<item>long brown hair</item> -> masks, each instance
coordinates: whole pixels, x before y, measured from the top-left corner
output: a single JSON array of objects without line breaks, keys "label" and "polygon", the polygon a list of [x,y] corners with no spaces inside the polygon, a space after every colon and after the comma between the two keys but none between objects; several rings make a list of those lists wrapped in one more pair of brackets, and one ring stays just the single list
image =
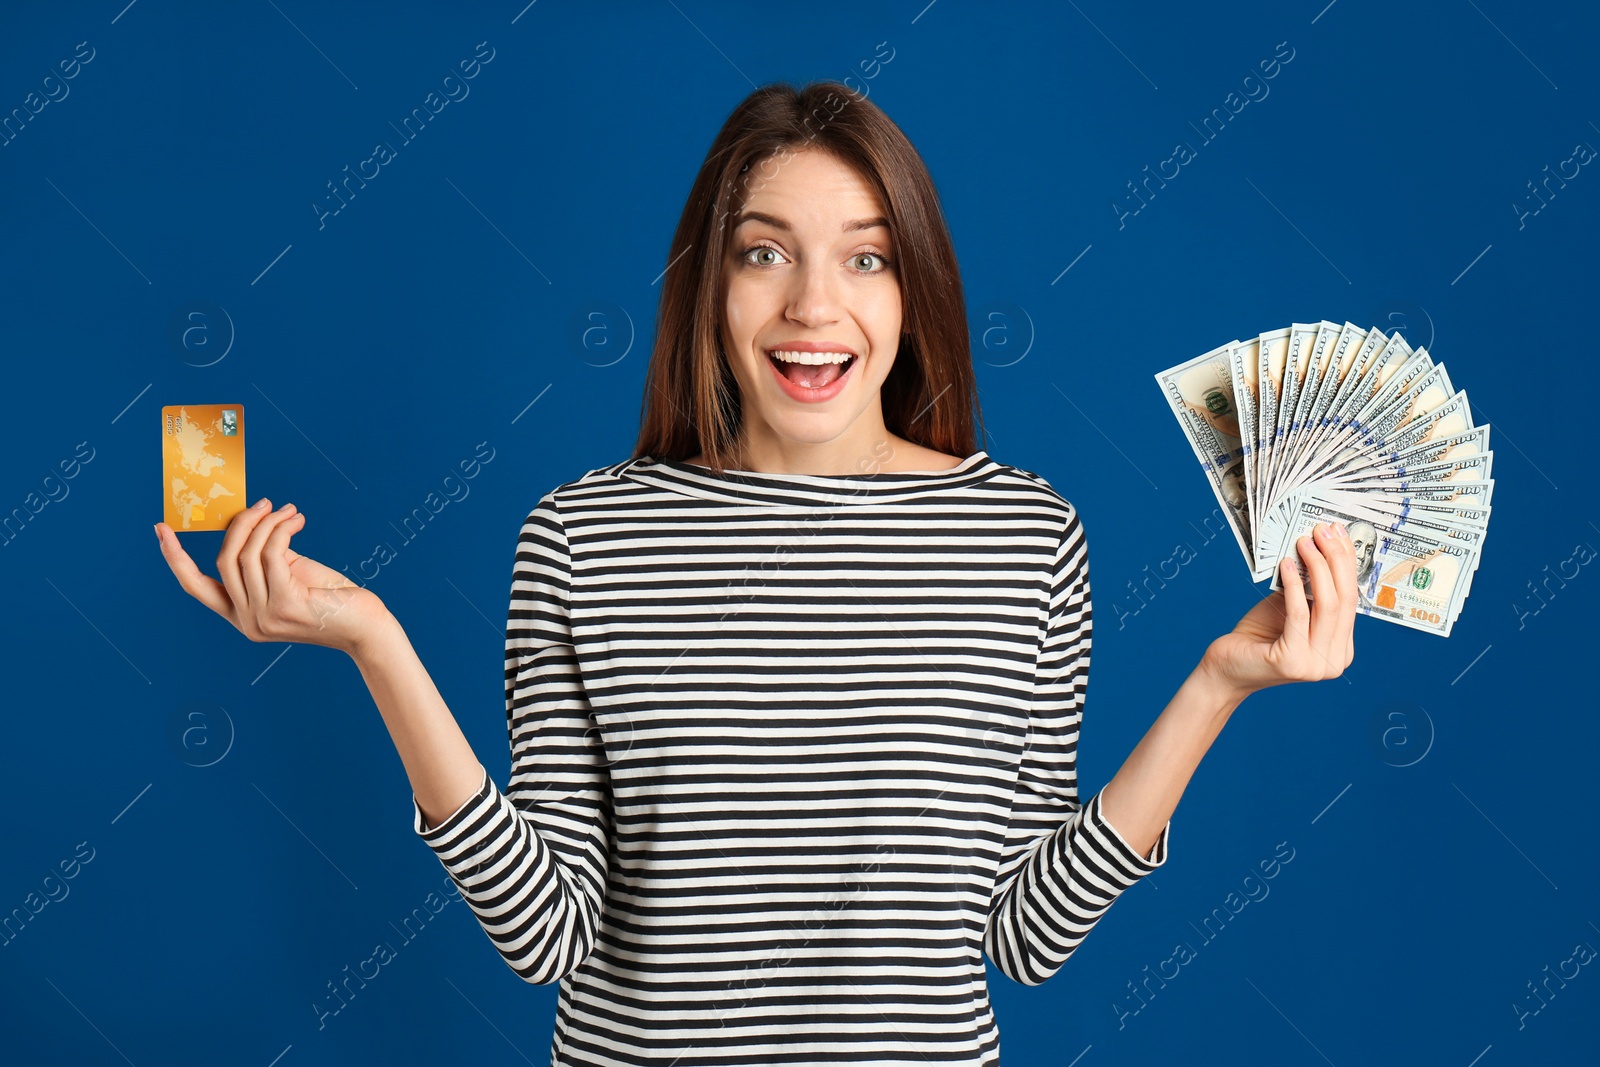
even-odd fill
[{"label": "long brown hair", "polygon": [[902,297],[902,331],[895,361],[880,394],[886,429],[921,446],[965,458],[974,452],[974,419],[981,427],[962,287],[953,246],[927,166],[900,128],[878,107],[836,81],[815,81],[800,89],[778,82],[754,90],[730,113],[708,151],[690,191],[669,250],[634,456],[681,460],[699,454],[718,472],[735,462],[742,407],[738,387],[720,346],[722,273],[732,225],[750,193],[796,150],[818,147],[854,169],[877,194],[889,219]]}]

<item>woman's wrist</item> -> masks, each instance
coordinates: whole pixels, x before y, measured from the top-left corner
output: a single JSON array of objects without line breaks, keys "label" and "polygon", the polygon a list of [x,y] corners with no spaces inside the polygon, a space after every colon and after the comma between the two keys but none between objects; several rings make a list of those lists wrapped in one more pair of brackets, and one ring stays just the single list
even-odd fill
[{"label": "woman's wrist", "polygon": [[1203,656],[1190,677],[1203,695],[1208,705],[1214,705],[1222,713],[1230,712],[1246,699],[1256,689],[1231,678],[1209,653]]},{"label": "woman's wrist", "polygon": [[363,627],[361,632],[344,650],[358,666],[367,666],[385,657],[388,650],[398,643],[409,643],[400,622],[384,607]]}]

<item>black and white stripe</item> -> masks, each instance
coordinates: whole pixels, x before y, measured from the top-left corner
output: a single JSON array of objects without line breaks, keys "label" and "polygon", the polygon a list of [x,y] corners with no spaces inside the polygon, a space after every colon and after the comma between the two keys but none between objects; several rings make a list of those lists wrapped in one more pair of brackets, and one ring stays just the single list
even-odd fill
[{"label": "black and white stripe", "polygon": [[1008,977],[1033,986],[1055,973],[1123,890],[1165,862],[1169,822],[1148,857],[1141,857],[1102,819],[1098,795],[1079,805],[1075,759],[1092,632],[1086,543],[1076,510],[1038,475],[998,463],[981,451],[946,472],[829,476],[715,472],[688,463],[642,458],[595,470],[544,495],[520,529],[506,636],[506,697],[513,773],[503,794],[486,772],[480,792],[433,829],[414,803],[414,829],[436,853],[509,966],[530,983],[560,982],[552,1065],[998,1064],[999,1035],[987,994],[984,954]]}]

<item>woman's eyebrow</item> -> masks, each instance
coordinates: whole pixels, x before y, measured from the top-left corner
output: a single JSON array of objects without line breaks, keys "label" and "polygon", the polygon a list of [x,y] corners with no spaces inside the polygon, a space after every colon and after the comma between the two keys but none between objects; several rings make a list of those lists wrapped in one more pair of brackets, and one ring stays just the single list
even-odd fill
[{"label": "woman's eyebrow", "polygon": [[[786,232],[793,232],[793,228],[785,219],[766,213],[747,209],[737,217],[735,227],[751,221],[762,222]],[[841,232],[850,232],[877,227],[890,228],[887,218],[880,216],[846,221],[841,228]]]}]

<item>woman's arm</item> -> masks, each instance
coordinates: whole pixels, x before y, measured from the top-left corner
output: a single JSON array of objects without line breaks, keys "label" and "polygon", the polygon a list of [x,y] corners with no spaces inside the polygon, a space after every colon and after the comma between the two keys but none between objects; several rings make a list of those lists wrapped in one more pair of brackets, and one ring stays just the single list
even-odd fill
[{"label": "woman's arm", "polygon": [[1353,661],[1353,622],[1356,612],[1355,553],[1342,525],[1321,525],[1297,544],[1309,575],[1314,603],[1308,605],[1292,556],[1280,562],[1283,586],[1251,609],[1232,632],[1216,640],[1101,794],[1102,815],[1140,855],[1146,855],[1171,817],[1193,773],[1234,710],[1251,692],[1283,682],[1316,680],[1338,676]]},{"label": "woman's arm", "polygon": [[1168,823],[1191,776],[1243,697],[1219,685],[1201,663],[1190,675],[1111,780],[1101,790],[1102,815],[1141,856],[1148,856],[1161,829]]},{"label": "woman's arm", "polygon": [[478,791],[485,771],[396,618],[386,613],[384,621],[363,642],[349,650],[375,702],[406,770],[416,801],[431,828],[439,825]]}]

